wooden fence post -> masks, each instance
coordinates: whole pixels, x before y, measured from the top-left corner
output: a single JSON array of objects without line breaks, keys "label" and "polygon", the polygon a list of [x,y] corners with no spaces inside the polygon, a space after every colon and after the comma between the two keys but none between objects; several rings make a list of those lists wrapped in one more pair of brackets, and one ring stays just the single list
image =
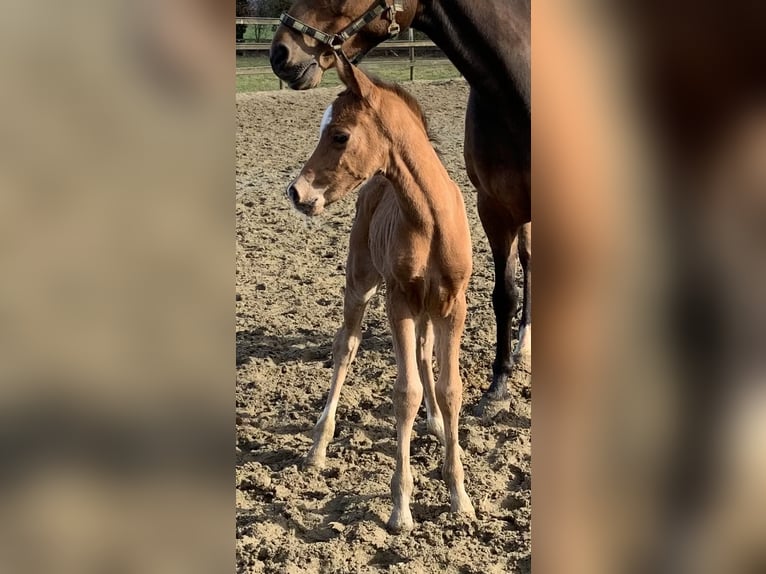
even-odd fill
[{"label": "wooden fence post", "polygon": [[[415,54],[415,49],[412,45],[410,48],[410,81],[414,81]],[[409,28],[408,33],[408,38],[410,42],[414,42],[414,30],[411,28]]]}]

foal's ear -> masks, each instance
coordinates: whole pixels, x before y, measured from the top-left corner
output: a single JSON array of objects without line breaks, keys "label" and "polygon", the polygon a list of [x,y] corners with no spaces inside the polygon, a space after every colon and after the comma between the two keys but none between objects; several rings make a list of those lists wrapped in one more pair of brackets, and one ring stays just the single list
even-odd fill
[{"label": "foal's ear", "polygon": [[366,75],[361,69],[351,63],[342,51],[339,50],[335,52],[336,58],[336,65],[339,77],[344,84],[348,87],[350,91],[358,96],[371,102],[376,90],[376,86]]}]

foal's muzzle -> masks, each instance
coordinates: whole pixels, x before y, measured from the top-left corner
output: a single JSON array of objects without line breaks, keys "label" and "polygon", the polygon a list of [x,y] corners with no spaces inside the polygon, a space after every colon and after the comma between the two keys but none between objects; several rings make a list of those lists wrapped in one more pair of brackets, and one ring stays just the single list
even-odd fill
[{"label": "foal's muzzle", "polygon": [[324,196],[316,191],[310,184],[300,177],[287,186],[286,195],[296,209],[305,215],[312,216],[318,215],[324,209]]}]

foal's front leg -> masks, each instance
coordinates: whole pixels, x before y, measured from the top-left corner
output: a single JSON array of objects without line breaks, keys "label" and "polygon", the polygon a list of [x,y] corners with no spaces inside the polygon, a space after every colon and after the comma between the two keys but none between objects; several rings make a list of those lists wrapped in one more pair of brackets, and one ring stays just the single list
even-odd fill
[{"label": "foal's front leg", "polygon": [[326,405],[314,429],[314,442],[305,460],[305,466],[322,468],[325,463],[327,445],[333,438],[335,427],[335,416],[341,389],[349,368],[355,357],[361,340],[361,325],[367,305],[377,288],[377,277],[371,273],[363,282],[351,283],[347,280],[346,293],[344,299],[344,323],[337,333],[333,345],[333,377]]},{"label": "foal's front leg", "polygon": [[414,525],[409,505],[414,486],[410,465],[410,444],[413,424],[423,396],[423,386],[420,380],[416,349],[417,345],[414,319],[403,294],[392,289],[387,298],[388,315],[392,333],[397,366],[397,375],[393,392],[393,403],[396,420],[397,439],[396,468],[391,482],[393,509],[388,524],[389,530],[395,533],[411,530]]}]

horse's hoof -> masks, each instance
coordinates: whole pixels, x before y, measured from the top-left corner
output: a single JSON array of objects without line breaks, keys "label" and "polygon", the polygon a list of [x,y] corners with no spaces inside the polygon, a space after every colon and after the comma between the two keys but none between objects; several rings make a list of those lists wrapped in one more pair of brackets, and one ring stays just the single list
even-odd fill
[{"label": "horse's hoof", "polygon": [[508,383],[510,371],[508,372],[503,372],[494,376],[492,383],[487,391],[486,390],[485,396],[488,400],[495,401],[506,400],[509,396]]},{"label": "horse's hoof", "polygon": [[474,411],[475,416],[482,417],[491,406],[501,401],[509,399],[508,384],[508,374],[494,375],[493,380],[489,388],[484,394],[475,408]]},{"label": "horse's hoof", "polygon": [[503,397],[486,393],[480,400],[474,409],[474,415],[478,417],[482,417],[486,415],[489,415],[501,407],[501,401],[508,398],[507,395]]}]

